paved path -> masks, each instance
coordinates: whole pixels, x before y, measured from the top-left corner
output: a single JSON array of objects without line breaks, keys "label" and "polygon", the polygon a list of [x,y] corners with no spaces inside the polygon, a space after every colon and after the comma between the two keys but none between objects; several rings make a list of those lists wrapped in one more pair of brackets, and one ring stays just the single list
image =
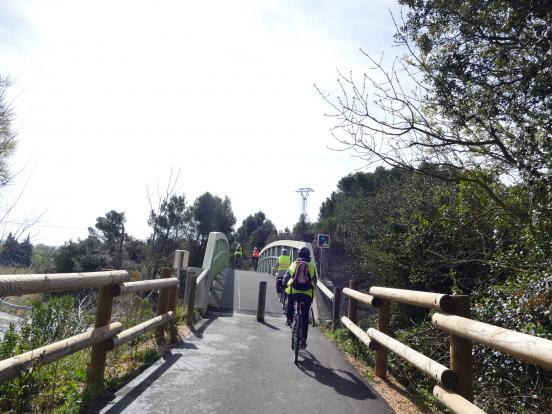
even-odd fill
[{"label": "paved path", "polygon": [[[203,322],[184,343],[173,349],[118,392],[112,402],[103,409],[101,413],[224,413],[235,414],[262,413],[335,413],[392,414],[391,410],[371,389],[352,368],[335,346],[324,337],[316,327],[309,330],[308,350],[301,351],[299,364],[295,366],[290,345],[290,333],[279,310],[274,290],[268,289],[267,304],[272,302],[275,317],[267,316],[264,324],[257,322],[252,313],[256,299],[259,280],[264,280],[268,276],[251,272],[229,272],[221,282],[231,286],[228,291],[219,289],[213,300],[212,307],[218,306],[219,311],[211,310]],[[249,296],[254,293],[255,301]]]},{"label": "paved path", "polygon": [[19,317],[0,311],[0,339],[3,337],[4,333],[8,330],[9,326],[10,323],[14,323],[16,326],[20,319]]},{"label": "paved path", "polygon": [[209,309],[212,310],[235,313],[256,314],[258,298],[259,281],[267,281],[267,291],[265,309],[266,314],[276,316],[282,315],[282,308],[278,300],[276,292],[275,278],[268,274],[249,271],[230,271],[222,273],[216,281],[212,291],[209,303]]}]

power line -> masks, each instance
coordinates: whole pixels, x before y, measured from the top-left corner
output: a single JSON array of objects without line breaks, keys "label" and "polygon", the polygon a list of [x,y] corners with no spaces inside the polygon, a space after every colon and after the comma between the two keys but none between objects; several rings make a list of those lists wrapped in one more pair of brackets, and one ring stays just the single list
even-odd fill
[{"label": "power line", "polygon": [[33,224],[30,222],[22,222],[7,220],[3,222],[8,224],[23,225],[31,225],[31,227],[53,228],[57,229],[76,230],[88,230],[88,227],[84,228],[85,227],[75,227],[65,226],[53,225],[39,224],[37,223]]}]

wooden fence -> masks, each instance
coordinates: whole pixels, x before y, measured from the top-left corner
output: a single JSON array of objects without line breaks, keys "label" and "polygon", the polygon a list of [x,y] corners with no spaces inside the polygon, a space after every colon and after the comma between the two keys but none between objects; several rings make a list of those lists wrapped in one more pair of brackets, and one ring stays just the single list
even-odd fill
[{"label": "wooden fence", "polygon": [[[552,369],[552,341],[491,325],[470,319],[470,305],[469,296],[461,295],[452,295],[379,287],[371,287],[368,294],[359,292],[356,280],[351,280],[348,288],[334,290],[334,305],[333,324],[334,330],[339,317],[339,302],[341,294],[348,298],[348,315],[341,317],[341,321],[358,339],[375,352],[375,375],[381,378],[386,378],[388,351],[393,352],[413,365],[420,371],[438,382],[433,389],[434,396],[449,409],[456,413],[469,414],[485,414],[482,410],[473,404],[473,382],[472,346],[473,342],[490,347],[496,350],[548,369]],[[450,367],[444,366],[396,340],[390,336],[390,306],[392,302],[407,304],[434,310],[432,317],[432,325],[450,334]],[[378,309],[377,329],[371,328],[364,332],[357,324],[357,303],[368,305]]]},{"label": "wooden fence", "polygon": [[[127,342],[148,331],[156,329],[157,339],[162,341],[171,321],[175,319],[176,304],[179,281],[178,277],[172,277],[173,268],[162,268],[160,279],[131,282],[128,272],[122,270],[85,273],[53,274],[0,275],[0,296],[17,296],[36,293],[71,291],[86,288],[99,288],[94,329],[16,356],[0,361],[0,382],[6,381],[35,366],[52,362],[88,347],[92,347],[88,381],[92,383],[104,380],[106,358],[107,352]],[[120,295],[142,292],[159,288],[160,292],[156,317],[125,330],[119,322],[112,322],[112,312],[113,298]],[[188,266],[186,254],[186,263],[182,264],[182,257],[176,257],[175,262],[179,261],[179,265],[175,270],[177,275]]]}]

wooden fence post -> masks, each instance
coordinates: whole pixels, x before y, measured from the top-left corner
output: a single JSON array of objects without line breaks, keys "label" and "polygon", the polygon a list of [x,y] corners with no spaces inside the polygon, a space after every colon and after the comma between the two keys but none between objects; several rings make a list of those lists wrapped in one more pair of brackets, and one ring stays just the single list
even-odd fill
[{"label": "wooden fence post", "polygon": [[[169,300],[169,292],[171,288],[161,288],[160,290],[158,303],[157,310],[157,316],[160,316],[168,312]],[[161,342],[164,341],[164,336],[166,325],[167,324],[159,326],[156,330],[156,334],[157,340]],[[161,278],[168,278],[172,276],[172,268],[163,267],[161,271]]]},{"label": "wooden fence post", "polygon": [[[378,309],[378,331],[379,331],[387,335],[389,334],[390,322],[390,301],[385,299],[381,299]],[[380,378],[386,378],[387,366],[388,350],[384,346],[380,346],[376,349],[375,364],[375,375]]]},{"label": "wooden fence post", "polygon": [[[469,401],[473,401],[473,373],[472,350],[472,341],[463,338],[456,335],[450,334],[450,369],[456,374],[457,380],[457,385],[455,391]],[[470,305],[470,297],[467,295],[451,295],[454,302],[454,314],[467,318],[471,318]]]},{"label": "wooden fence post", "polygon": [[266,292],[267,282],[262,280],[259,284],[258,302],[257,313],[257,321],[259,322],[263,322],[264,320],[265,305],[266,299]]},{"label": "wooden fence post", "polygon": [[195,301],[197,275],[190,273],[188,273],[186,282],[187,300],[188,301],[187,306],[187,327],[192,328],[194,323]]},{"label": "wooden fence post", "polygon": [[[348,301],[348,317],[352,322],[356,324],[358,322],[357,313],[357,301],[349,296]],[[349,283],[349,288],[353,290],[358,290],[358,280],[356,279],[351,279]]]},{"label": "wooden fence post", "polygon": [[[113,300],[111,285],[104,285],[99,288],[99,292],[97,302],[95,325],[94,325],[96,329],[111,324]],[[104,379],[107,351],[107,341],[102,341],[92,346],[91,353],[91,359],[88,383],[101,383]]]},{"label": "wooden fence post", "polygon": [[333,309],[332,314],[332,331],[336,330],[339,324],[340,309],[341,299],[341,289],[335,286],[334,291]]},{"label": "wooden fence post", "polygon": [[181,298],[184,296],[184,290],[186,279],[185,281],[186,272],[189,266],[189,252],[184,250],[175,250],[175,255],[173,265],[174,270],[175,268],[175,277],[177,277],[179,281],[179,289],[177,290],[178,294]]},{"label": "wooden fence post", "polygon": [[172,311],[174,315],[174,319],[171,320],[168,325],[169,327],[169,335],[171,343],[178,341],[177,335],[178,337],[177,326],[177,316],[176,307],[179,288],[179,285],[169,287],[168,311]]}]

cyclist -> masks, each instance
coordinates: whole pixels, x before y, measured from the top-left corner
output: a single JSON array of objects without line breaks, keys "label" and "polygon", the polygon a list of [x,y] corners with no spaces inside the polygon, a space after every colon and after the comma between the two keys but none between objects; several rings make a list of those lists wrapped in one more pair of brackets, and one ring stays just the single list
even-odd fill
[{"label": "cyclist", "polygon": [[278,258],[278,261],[276,267],[276,290],[278,295],[286,293],[283,290],[283,278],[286,272],[290,268],[291,260],[289,255],[287,249],[283,248],[281,254]]},{"label": "cyclist", "polygon": [[252,261],[254,268],[255,272],[257,269],[257,267],[259,259],[259,254],[260,256],[259,250],[255,246],[253,250],[252,253]]},{"label": "cyclist", "polygon": [[235,268],[240,268],[243,256],[243,250],[240,244],[238,243],[234,252],[234,258]]},{"label": "cyclist", "polygon": [[298,258],[290,266],[284,278],[285,291],[288,297],[286,316],[287,318],[286,325],[291,327],[294,308],[294,303],[299,300],[305,303],[302,315],[303,335],[300,346],[302,348],[306,348],[306,343],[309,320],[309,314],[310,308],[314,294],[314,288],[317,282],[315,266],[310,257],[310,252],[308,248],[304,247],[298,251]]}]

